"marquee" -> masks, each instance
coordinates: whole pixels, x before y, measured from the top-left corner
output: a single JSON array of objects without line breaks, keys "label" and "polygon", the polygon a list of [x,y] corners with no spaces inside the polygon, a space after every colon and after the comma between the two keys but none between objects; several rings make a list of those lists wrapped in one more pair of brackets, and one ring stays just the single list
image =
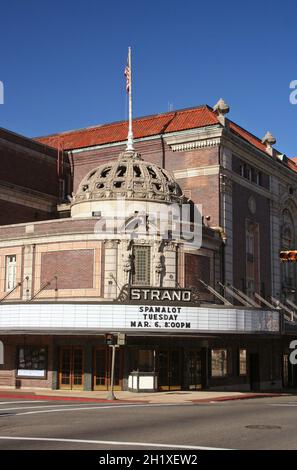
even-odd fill
[{"label": "marquee", "polygon": [[12,333],[17,330],[22,331],[46,331],[50,333],[67,331],[76,334],[88,331],[97,333],[110,331],[129,332],[173,332],[191,333],[195,332],[264,333],[280,333],[280,315],[279,311],[247,308],[202,307],[188,306],[128,304],[122,304],[115,302],[90,303],[68,302],[57,304],[56,303],[13,303],[0,305],[0,332]]}]

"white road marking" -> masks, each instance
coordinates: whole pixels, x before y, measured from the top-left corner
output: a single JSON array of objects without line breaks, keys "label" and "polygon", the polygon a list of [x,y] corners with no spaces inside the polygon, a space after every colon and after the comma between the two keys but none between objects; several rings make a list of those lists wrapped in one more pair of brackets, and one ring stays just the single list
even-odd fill
[{"label": "white road marking", "polygon": [[[96,406],[92,406],[81,408],[59,408],[49,410],[45,409],[40,411],[35,411],[16,413],[15,416],[35,414],[44,413],[49,413],[69,411],[73,411],[96,410],[114,409],[123,408],[129,408],[138,407],[136,408],[144,407],[177,406],[186,406],[193,405],[190,403],[188,404],[128,404],[116,405]],[[70,406],[74,406],[72,405],[67,405]],[[50,405],[53,406],[55,405]]]},{"label": "white road marking", "polygon": [[[32,403],[32,402],[31,400],[28,400],[24,401],[12,401],[4,402],[0,402],[0,405],[4,405],[8,404],[6,405],[21,403],[21,404],[26,403]],[[34,400],[33,402],[35,403],[46,403],[49,401],[47,400]]]},{"label": "white road marking", "polygon": [[72,439],[50,438],[23,437],[9,436],[0,436],[0,439],[5,440],[12,440],[35,441],[55,442],[74,443],[85,443],[89,444],[110,445],[136,446],[145,447],[167,448],[180,449],[210,450],[234,450],[232,449],[200,446],[182,445],[168,444],[152,443],[117,441],[92,440]]},{"label": "white road marking", "polygon": [[[30,409],[47,408],[62,407],[68,407],[75,406],[72,404],[63,404],[59,405],[55,404],[56,405],[42,405],[34,406],[18,407],[14,407],[6,408],[8,407],[0,408],[0,413],[1,411],[14,410]],[[79,407],[83,406],[87,406],[90,405],[86,403],[85,405],[84,403],[80,404],[74,405]]]}]

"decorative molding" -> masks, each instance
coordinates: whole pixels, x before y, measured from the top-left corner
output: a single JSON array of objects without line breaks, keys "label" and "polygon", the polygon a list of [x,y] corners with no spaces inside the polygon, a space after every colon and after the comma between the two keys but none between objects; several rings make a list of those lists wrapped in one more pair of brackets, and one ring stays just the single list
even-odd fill
[{"label": "decorative molding", "polygon": [[251,195],[248,200],[248,206],[250,213],[254,215],[255,214],[257,209],[256,202],[256,201],[253,195]]},{"label": "decorative molding", "polygon": [[220,138],[215,138],[217,139],[212,139],[202,140],[191,142],[179,144],[175,144],[171,145],[170,146],[173,152],[178,152],[189,151],[191,150],[205,148],[218,146],[220,144],[221,140]]},{"label": "decorative molding", "polygon": [[[219,174],[220,170],[220,166],[218,165],[212,165],[210,166],[200,167],[194,168],[190,168],[183,170],[178,170],[173,172],[175,179],[180,179],[193,177],[206,176]],[[184,193],[185,195],[185,190]]]},{"label": "decorative molding", "polygon": [[19,186],[7,184],[6,182],[0,181],[0,199],[3,200],[20,205],[29,207],[47,212],[52,211],[56,206],[58,198],[53,196],[40,193],[36,191],[30,190],[23,188]]},{"label": "decorative molding", "polygon": [[117,248],[117,247],[120,242],[120,240],[107,239],[105,240],[104,241],[104,245],[106,249],[113,249]]}]

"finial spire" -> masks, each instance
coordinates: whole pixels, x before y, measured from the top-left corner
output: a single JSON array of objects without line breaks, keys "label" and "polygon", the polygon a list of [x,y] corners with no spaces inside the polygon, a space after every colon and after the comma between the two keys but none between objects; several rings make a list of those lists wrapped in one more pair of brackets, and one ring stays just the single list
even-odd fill
[{"label": "finial spire", "polygon": [[126,150],[130,151],[134,151],[133,139],[132,122],[132,75],[131,54],[131,47],[129,47],[128,50],[128,58],[127,65],[125,69],[126,83],[126,90],[129,95],[129,121],[128,138]]}]

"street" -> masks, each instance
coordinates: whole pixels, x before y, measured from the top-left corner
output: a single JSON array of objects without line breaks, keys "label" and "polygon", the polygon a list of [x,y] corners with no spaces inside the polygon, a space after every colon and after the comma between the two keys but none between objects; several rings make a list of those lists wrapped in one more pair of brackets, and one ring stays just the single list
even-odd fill
[{"label": "street", "polygon": [[0,450],[6,450],[86,450],[171,450],[236,449],[240,450],[259,449],[297,449],[297,397],[291,396],[190,404],[157,404],[109,403],[88,403],[65,401],[10,399],[0,399]]}]

